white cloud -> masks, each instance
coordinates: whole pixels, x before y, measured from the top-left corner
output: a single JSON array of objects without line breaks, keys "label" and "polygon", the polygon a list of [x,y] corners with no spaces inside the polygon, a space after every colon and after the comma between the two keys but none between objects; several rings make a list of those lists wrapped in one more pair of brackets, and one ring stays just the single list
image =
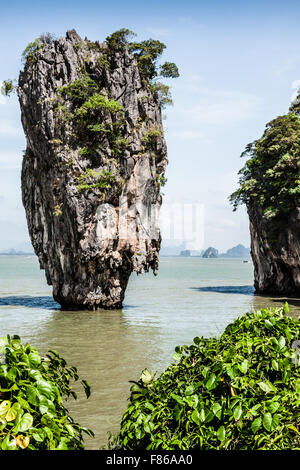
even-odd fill
[{"label": "white cloud", "polygon": [[146,30],[151,34],[153,34],[153,36],[157,36],[166,37],[171,36],[174,32],[174,30],[170,28],[154,28],[150,27]]},{"label": "white cloud", "polygon": [[[224,125],[237,123],[242,120],[246,120],[256,116],[262,107],[262,99],[255,95],[237,92],[228,92],[224,93],[220,91],[207,90],[206,97],[209,97],[209,102],[202,104],[196,104],[188,108],[183,109],[180,111],[191,120],[200,124],[211,124],[216,125],[220,124]],[[204,101],[198,99],[199,102]]]}]

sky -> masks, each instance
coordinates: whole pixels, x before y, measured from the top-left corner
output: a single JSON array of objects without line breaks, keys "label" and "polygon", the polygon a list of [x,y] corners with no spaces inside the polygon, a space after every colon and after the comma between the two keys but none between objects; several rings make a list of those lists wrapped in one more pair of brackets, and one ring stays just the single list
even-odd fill
[{"label": "sky", "polygon": [[[173,61],[179,66],[180,78],[165,81],[171,86],[174,105],[164,111],[164,125],[168,151],[167,183],[163,190],[164,194],[162,226],[170,215],[170,210],[178,214],[183,212],[177,207],[195,207],[199,209],[199,226],[198,249],[213,246],[222,251],[240,243],[249,246],[249,225],[246,210],[242,207],[233,212],[227,197],[237,188],[238,172],[245,162],[239,157],[246,145],[261,136],[267,122],[279,115],[286,113],[293,95],[300,84],[300,1],[232,1],[154,0],[150,2],[113,0],[113,2],[88,0],[82,1],[72,0],[44,2],[28,0],[24,1],[13,1],[1,3],[0,34],[0,81],[9,78],[17,78],[21,67],[21,54],[27,44],[42,33],[49,31],[58,37],[64,36],[66,31],[73,28],[83,37],[102,41],[114,31],[124,27],[137,32],[137,40],[156,38],[167,45],[161,61]],[[24,248],[29,242],[24,209],[21,202],[20,179],[23,151],[27,147],[20,120],[20,112],[17,98],[4,99],[0,96],[0,250],[11,248]],[[180,242],[168,228],[163,230],[163,245],[173,245]]]}]

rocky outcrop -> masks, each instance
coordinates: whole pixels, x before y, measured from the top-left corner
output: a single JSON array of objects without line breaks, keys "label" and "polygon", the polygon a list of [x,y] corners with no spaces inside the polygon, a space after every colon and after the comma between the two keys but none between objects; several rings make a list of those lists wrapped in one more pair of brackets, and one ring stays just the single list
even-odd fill
[{"label": "rocky outcrop", "polygon": [[250,221],[251,247],[251,253],[254,265],[254,285],[257,293],[296,296],[300,296],[300,208],[297,209],[286,215],[271,220],[264,216],[262,209],[256,208],[248,208],[248,212]]},{"label": "rocky outcrop", "polygon": [[106,45],[82,40],[73,29],[63,38],[44,44],[28,56],[24,71],[20,73],[18,90],[23,126],[28,141],[22,169],[22,194],[31,240],[41,266],[45,271],[48,284],[53,286],[53,296],[64,309],[120,308],[131,271],[141,273],[151,269],[157,273],[160,242],[158,218],[161,203],[160,184],[166,165],[166,145],[164,140],[158,96],[140,74],[136,57],[127,50],[109,51]]},{"label": "rocky outcrop", "polygon": [[217,258],[218,256],[218,250],[212,247],[208,247],[205,251],[202,256],[204,258]]}]

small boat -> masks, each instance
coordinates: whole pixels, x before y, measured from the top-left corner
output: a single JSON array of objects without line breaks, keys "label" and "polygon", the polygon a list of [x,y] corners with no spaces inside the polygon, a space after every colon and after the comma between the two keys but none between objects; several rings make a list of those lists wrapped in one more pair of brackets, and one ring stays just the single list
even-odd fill
[{"label": "small boat", "polygon": [[251,261],[247,260],[243,260],[243,263],[249,263]]}]

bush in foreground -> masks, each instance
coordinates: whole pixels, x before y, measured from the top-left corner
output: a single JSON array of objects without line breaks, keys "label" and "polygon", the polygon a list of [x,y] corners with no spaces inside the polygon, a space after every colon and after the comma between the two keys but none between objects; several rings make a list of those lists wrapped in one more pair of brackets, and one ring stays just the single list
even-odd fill
[{"label": "bush in foreground", "polygon": [[244,315],[229,325],[219,338],[194,338],[194,345],[177,347],[173,356],[177,363],[173,363],[156,381],[148,370],[144,370],[139,381],[131,387],[130,402],[122,418],[120,433],[109,444],[124,449],[300,449],[299,431],[300,379],[299,354],[296,350],[299,336],[299,321],[288,317],[285,313],[288,309],[287,304],[285,309],[265,309]]},{"label": "bush in foreground", "polygon": [[[71,379],[75,381],[79,378],[75,367],[66,367],[66,362],[57,352],[52,350],[44,357],[40,357],[37,350],[28,344],[22,346],[19,336],[9,337],[0,338],[0,450],[18,450],[22,449],[39,450],[78,450],[83,449],[83,432],[93,436],[92,431],[81,426],[73,421],[63,403],[63,399],[70,397],[77,398],[76,394],[70,386]],[[87,381],[81,380],[88,398],[90,394],[90,387]]]}]

